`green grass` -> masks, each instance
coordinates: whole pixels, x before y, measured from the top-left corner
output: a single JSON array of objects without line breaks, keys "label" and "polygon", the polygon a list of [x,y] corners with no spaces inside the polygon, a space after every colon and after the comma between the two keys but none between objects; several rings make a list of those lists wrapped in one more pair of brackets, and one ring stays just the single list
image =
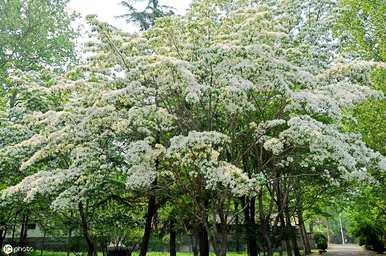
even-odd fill
[{"label": "green grass", "polygon": [[[43,251],[43,256],[65,256],[68,254],[65,252],[47,251]],[[150,256],[168,256],[170,252],[148,252],[147,255]],[[227,256],[245,256],[248,254],[245,252],[239,252],[241,253],[233,252],[229,252],[228,251]],[[189,256],[194,255],[190,252],[177,252],[177,256]],[[35,251],[29,254],[29,256],[40,256],[41,254],[40,250],[35,250]],[[132,256],[137,256],[140,254],[137,252],[133,252]],[[102,256],[104,255],[100,252],[99,251],[98,256]],[[211,251],[210,256],[214,256],[216,255],[212,252]],[[274,256],[279,256],[279,253],[274,253]],[[73,252],[72,254],[71,252],[70,256],[74,256]],[[87,253],[83,253],[82,255],[87,255]],[[283,256],[287,255],[283,252]],[[317,251],[312,251],[315,252]]]}]

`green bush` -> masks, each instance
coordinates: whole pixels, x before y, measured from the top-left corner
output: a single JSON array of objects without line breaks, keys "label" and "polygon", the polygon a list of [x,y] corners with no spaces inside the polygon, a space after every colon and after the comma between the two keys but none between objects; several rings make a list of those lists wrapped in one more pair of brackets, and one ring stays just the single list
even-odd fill
[{"label": "green bush", "polygon": [[357,226],[353,232],[352,231],[353,235],[359,238],[359,244],[361,245],[365,245],[367,249],[371,249],[381,254],[384,250],[384,243],[382,239],[383,237],[383,231],[381,227],[378,227],[369,223],[361,223],[361,224]]},{"label": "green bush", "polygon": [[316,244],[318,249],[323,251],[327,249],[328,245],[327,237],[324,234],[320,233],[316,233],[314,236],[314,240]]}]

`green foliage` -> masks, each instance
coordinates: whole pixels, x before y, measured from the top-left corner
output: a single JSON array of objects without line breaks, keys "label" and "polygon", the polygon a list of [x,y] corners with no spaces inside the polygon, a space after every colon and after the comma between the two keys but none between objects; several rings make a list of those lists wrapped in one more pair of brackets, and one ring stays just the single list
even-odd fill
[{"label": "green foliage", "polygon": [[0,106],[0,110],[4,108],[7,103],[12,107],[17,106],[19,89],[9,78],[10,72],[15,70],[28,71],[39,71],[46,68],[51,68],[57,70],[64,70],[69,64],[75,60],[75,52],[74,47],[77,34],[71,23],[76,18],[75,14],[68,13],[66,7],[68,0],[55,0],[51,1],[43,0],[0,0]]},{"label": "green foliage", "polygon": [[147,30],[155,25],[155,20],[159,18],[173,14],[172,8],[164,5],[160,5],[158,0],[149,0],[145,8],[141,11],[137,10],[134,6],[135,2],[141,2],[144,0],[128,0],[123,2],[122,0],[121,5],[127,9],[129,13],[119,16],[126,19],[128,23],[133,22],[139,25],[141,30]]},{"label": "green foliage", "polygon": [[1,74],[4,74],[4,68],[27,70],[39,69],[44,65],[51,65],[56,66],[63,65],[74,57],[74,39],[77,35],[76,31],[71,26],[74,16],[65,11],[68,0],[56,0],[52,1],[42,0],[0,0],[0,66]]},{"label": "green foliage", "polygon": [[336,28],[339,35],[343,37],[346,49],[364,55],[368,58],[378,61],[386,61],[386,35],[385,31],[386,25],[386,21],[384,15],[386,12],[386,2],[382,0],[361,1],[355,0],[340,0],[341,10],[341,16]]},{"label": "green foliage", "polygon": [[328,246],[328,243],[327,238],[324,234],[320,233],[316,233],[315,235],[314,233],[314,240],[317,245],[317,248],[321,250],[326,250]]},{"label": "green foliage", "polygon": [[353,235],[359,238],[359,241],[360,245],[366,245],[366,247],[374,250],[379,253],[381,253],[385,250],[383,241],[384,231],[382,227],[381,226],[366,222],[361,222],[354,226],[353,226],[351,231]]}]

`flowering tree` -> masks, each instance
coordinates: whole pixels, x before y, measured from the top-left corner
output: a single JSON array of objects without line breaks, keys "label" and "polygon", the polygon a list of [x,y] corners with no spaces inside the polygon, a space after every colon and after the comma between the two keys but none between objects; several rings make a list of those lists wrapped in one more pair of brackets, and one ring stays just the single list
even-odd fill
[{"label": "flowering tree", "polygon": [[[291,203],[296,197],[304,177],[318,177],[319,182],[333,182],[337,185],[342,181],[367,178],[367,171],[373,169],[385,169],[383,156],[367,147],[358,135],[343,131],[340,122],[345,116],[344,110],[369,97],[382,98],[382,94],[370,88],[368,73],[373,67],[384,68],[384,64],[375,62],[347,62],[337,61],[333,50],[326,51],[323,59],[317,54],[318,62],[301,52],[305,46],[316,51],[315,41],[323,45],[316,33],[300,27],[297,36],[295,26],[288,28],[288,15],[278,19],[268,5],[237,1],[218,0],[214,1],[195,0],[186,16],[170,16],[157,20],[155,27],[140,35],[127,35],[89,16],[90,22],[94,29],[94,40],[88,44],[89,61],[68,75],[67,79],[58,79],[46,92],[50,99],[54,95],[64,95],[59,108],[51,108],[27,115],[39,128],[25,138],[4,148],[4,156],[18,155],[20,159],[14,162],[15,167],[29,174],[22,181],[2,191],[4,200],[22,200],[28,204],[40,196],[46,196],[54,210],[63,211],[73,208],[78,209],[83,233],[89,247],[89,255],[96,255],[96,242],[90,208],[111,201],[147,201],[147,211],[140,254],[145,256],[155,214],[166,200],[193,213],[191,231],[198,233],[200,244],[200,255],[209,255],[209,239],[217,255],[226,255],[229,226],[238,214],[235,205],[240,202],[243,208],[249,255],[257,255],[256,235],[263,237],[259,247],[272,255],[274,247],[285,241],[288,254],[298,254],[295,231],[291,222],[291,206],[299,211],[301,203],[295,205]],[[308,35],[314,39],[299,44],[299,40]],[[15,150],[28,151],[24,154],[14,154]]]}]

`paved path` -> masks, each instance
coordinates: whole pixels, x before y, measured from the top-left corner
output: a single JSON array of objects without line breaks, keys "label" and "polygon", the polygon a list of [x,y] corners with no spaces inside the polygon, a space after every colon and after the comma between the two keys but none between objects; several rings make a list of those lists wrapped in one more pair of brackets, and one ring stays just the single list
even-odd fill
[{"label": "paved path", "polygon": [[[369,251],[367,251],[361,247],[355,244],[348,244],[344,245],[329,245],[328,249],[326,254],[323,255],[328,256],[352,256],[350,255],[357,256],[370,256],[377,255],[373,252]],[[382,254],[377,254],[380,255]]]}]

